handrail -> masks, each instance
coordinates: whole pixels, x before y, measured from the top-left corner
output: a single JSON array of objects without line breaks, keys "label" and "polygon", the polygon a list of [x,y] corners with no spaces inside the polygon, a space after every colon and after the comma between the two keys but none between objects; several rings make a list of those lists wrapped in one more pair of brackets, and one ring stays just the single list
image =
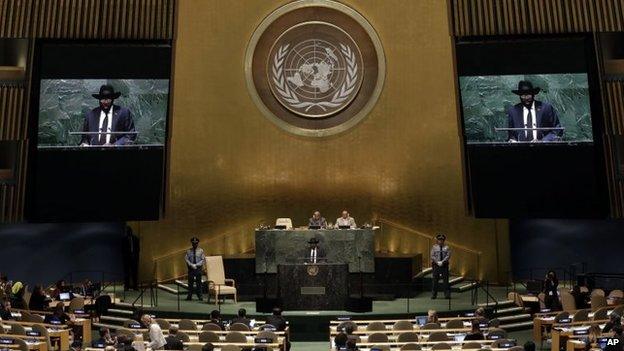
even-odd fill
[{"label": "handrail", "polygon": [[[402,230],[404,230],[430,240],[435,240],[435,236],[429,235],[408,227],[390,220],[385,219],[381,218],[377,218],[377,222],[385,223],[396,227]],[[452,246],[468,252],[480,255],[483,253],[477,250],[471,249],[462,245],[454,243],[447,239],[446,243]]]},{"label": "handrail", "polygon": [[[482,252],[478,250],[472,249],[462,245],[454,243],[453,241],[447,241],[448,245],[453,248],[458,250],[459,255],[466,254],[472,256],[470,260],[474,259],[475,261],[469,264],[465,260],[461,266],[464,268],[474,265],[474,274],[473,278],[480,278],[483,273],[481,270],[481,256]],[[374,220],[380,225],[382,233],[386,232],[383,225],[413,234],[419,238],[427,241],[426,245],[430,248],[436,240],[434,236],[422,232],[387,219],[377,218]],[[430,264],[430,253],[429,249],[424,249],[422,257],[424,266]],[[464,273],[460,273],[460,275],[465,275]]]}]

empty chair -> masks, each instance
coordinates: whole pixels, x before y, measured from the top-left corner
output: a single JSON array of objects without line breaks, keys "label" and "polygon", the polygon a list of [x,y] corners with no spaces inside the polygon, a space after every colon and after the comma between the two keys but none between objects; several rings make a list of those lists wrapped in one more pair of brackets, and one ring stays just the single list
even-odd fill
[{"label": "empty chair", "polygon": [[395,323],[392,328],[394,330],[402,330],[400,331],[407,330],[411,330],[413,329],[413,325],[410,321],[406,320],[400,320]]},{"label": "empty chair", "polygon": [[230,325],[229,329],[232,331],[250,331],[250,329],[246,324],[240,323],[235,323],[231,325]]},{"label": "empty chair", "polygon": [[419,334],[414,332],[403,332],[398,335],[397,341],[400,342],[418,342],[419,340]]},{"label": "empty chair", "polygon": [[420,345],[413,343],[408,343],[400,347],[400,350],[403,351],[417,351],[422,349]]},{"label": "empty chair", "polygon": [[447,343],[443,342],[444,343],[439,343],[432,345],[432,350],[449,350],[451,349],[451,345]]},{"label": "empty chair", "polygon": [[51,342],[50,341],[50,336],[47,328],[45,327],[41,324],[33,324],[31,327],[33,331],[37,332],[40,336],[44,337],[47,343],[48,350],[52,350]]},{"label": "empty chair", "polygon": [[440,331],[438,332],[434,332],[429,335],[428,341],[433,341],[437,342],[442,341],[449,341],[450,339],[447,334],[446,332]]},{"label": "empty chair", "polygon": [[590,297],[596,296],[605,296],[605,294],[604,290],[600,289],[595,289],[590,293]]},{"label": "empty chair", "polygon": [[209,295],[215,296],[215,304],[219,304],[219,298],[228,295],[233,295],[235,304],[237,301],[237,291],[234,280],[225,278],[223,260],[222,256],[206,256],[206,271],[209,288]]},{"label": "empty chair", "polygon": [[607,320],[608,318],[609,307],[602,307],[594,312],[593,319],[594,320],[598,321],[599,320]]},{"label": "empty chair", "polygon": [[22,325],[18,324],[11,324],[10,332],[9,333],[13,335],[26,335],[26,331],[24,327]]},{"label": "empty chair", "polygon": [[246,343],[247,341],[246,336],[242,333],[237,331],[233,331],[226,334],[225,341],[231,343]]},{"label": "empty chair", "polygon": [[239,346],[233,345],[223,345],[225,346],[221,346],[221,351],[241,351],[241,348]]},{"label": "empty chair", "polygon": [[601,308],[607,306],[606,296],[598,294],[596,295],[591,296],[591,307],[592,311],[596,311]]},{"label": "empty chair", "polygon": [[30,312],[25,311],[21,311],[21,315],[22,315],[21,321],[25,322],[34,323],[43,323],[44,319],[42,316],[30,313]]},{"label": "empty chair", "polygon": [[159,325],[162,330],[168,330],[170,327],[170,323],[164,319],[158,318],[154,321]]},{"label": "empty chair", "polygon": [[184,332],[178,331],[176,335],[182,342],[190,342],[190,338],[188,334]]},{"label": "empty chair", "polygon": [[464,328],[463,320],[459,319],[453,319],[449,321],[446,324],[445,328],[448,329],[460,329]]},{"label": "empty chair", "polygon": [[441,329],[441,325],[438,323],[427,323],[420,329],[426,330],[430,330]]},{"label": "empty chair", "polygon": [[262,331],[257,334],[256,337],[259,338],[268,339],[273,341],[271,342],[277,342],[278,338],[277,334],[272,331],[265,330],[267,331]]},{"label": "empty chair", "polygon": [[481,349],[482,347],[482,345],[480,343],[476,342],[467,342],[462,345],[462,349]]},{"label": "empty chair", "polygon": [[83,297],[74,297],[70,302],[68,308],[68,310],[71,314],[72,313],[76,310],[83,310],[85,305]]},{"label": "empty chair", "polygon": [[390,351],[390,346],[386,345],[375,345],[370,348],[372,349],[376,349],[384,351]]},{"label": "empty chair", "polygon": [[18,338],[12,338],[13,342],[18,346],[18,350],[21,351],[29,351],[29,347],[27,343],[23,340]]},{"label": "empty chair", "polygon": [[386,334],[380,333],[373,333],[368,336],[368,343],[384,343],[388,342],[388,337]]},{"label": "empty chair", "polygon": [[337,330],[340,332],[341,331],[346,333],[349,334],[348,330],[349,331],[354,332],[358,330],[358,325],[354,322],[350,321],[346,321],[341,323],[337,326]]},{"label": "empty chair", "polygon": [[609,294],[608,297],[613,298],[624,298],[624,293],[623,291],[619,289],[614,289],[616,290],[612,290]]},{"label": "empty chair", "polygon": [[129,338],[132,342],[134,340],[135,336],[135,335],[131,330],[125,329],[123,329],[119,328],[121,329],[117,329],[116,334],[117,336],[122,335]]},{"label": "empty chair", "polygon": [[293,227],[291,218],[277,218],[276,221],[275,225],[278,226],[285,226],[285,229],[290,230],[292,230]]},{"label": "empty chair", "polygon": [[585,310],[580,310],[575,313],[572,320],[574,322],[579,322],[588,321],[589,319],[589,310],[583,309]]},{"label": "empty chair", "polygon": [[377,331],[386,330],[386,327],[384,323],[380,322],[373,322],[369,324],[368,324],[366,328],[367,331]]},{"label": "empty chair", "polygon": [[524,347],[522,346],[514,346],[508,349],[510,351],[524,351]]},{"label": "empty chair", "polygon": [[577,309],[576,302],[573,295],[568,291],[563,289],[560,293],[561,304],[564,311],[573,311]]},{"label": "empty chair", "polygon": [[565,311],[562,311],[555,316],[554,320],[556,323],[560,323],[561,320],[569,318],[569,312]]},{"label": "empty chair", "polygon": [[260,330],[277,330],[277,329],[274,325],[267,323],[265,324],[260,326],[259,329]]},{"label": "empty chair", "polygon": [[181,319],[178,324],[179,331],[180,330],[197,330],[197,324],[193,321],[189,319]]},{"label": "empty chair", "polygon": [[204,343],[211,342],[211,343],[215,342],[219,342],[219,336],[215,333],[212,331],[204,331],[200,333],[198,338],[200,342]]},{"label": "empty chair", "polygon": [[507,338],[507,333],[505,330],[498,328],[490,328],[488,331],[487,335],[487,339],[503,339]]},{"label": "empty chair", "polygon": [[500,325],[500,319],[496,318],[494,318],[489,321],[488,326],[491,328],[498,328]]},{"label": "empty chair", "polygon": [[202,326],[202,330],[205,331],[220,331],[222,330],[220,326],[214,323],[206,323]]}]

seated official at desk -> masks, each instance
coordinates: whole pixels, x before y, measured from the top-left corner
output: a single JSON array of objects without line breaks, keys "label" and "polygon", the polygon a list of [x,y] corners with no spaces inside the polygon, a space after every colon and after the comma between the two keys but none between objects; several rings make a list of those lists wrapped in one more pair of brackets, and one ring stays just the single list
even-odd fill
[{"label": "seated official at desk", "polygon": [[328,226],[324,217],[321,217],[321,215],[319,211],[315,211],[312,216],[309,220],[309,227],[316,227],[325,228]]},{"label": "seated official at desk", "polygon": [[485,340],[484,334],[481,332],[480,327],[481,322],[477,319],[473,319],[471,323],[471,333],[467,334],[464,340]]},{"label": "seated official at desk", "polygon": [[339,228],[343,226],[349,226],[351,230],[356,228],[356,224],[354,218],[349,215],[348,211],[344,210],[343,209],[341,216],[341,217],[337,218],[336,221],[336,227]]},{"label": "seated official at desk", "polygon": [[247,319],[246,309],[242,308],[238,310],[238,312],[237,317],[236,317],[231,320],[231,324],[240,323],[245,325],[249,327],[251,327],[251,321],[248,317]]},{"label": "seated official at desk", "polygon": [[309,249],[307,250],[305,258],[306,258],[306,262],[312,263],[316,263],[320,261],[324,261],[326,256],[324,250],[318,245],[320,241],[316,238],[312,238],[308,241],[309,247]]}]

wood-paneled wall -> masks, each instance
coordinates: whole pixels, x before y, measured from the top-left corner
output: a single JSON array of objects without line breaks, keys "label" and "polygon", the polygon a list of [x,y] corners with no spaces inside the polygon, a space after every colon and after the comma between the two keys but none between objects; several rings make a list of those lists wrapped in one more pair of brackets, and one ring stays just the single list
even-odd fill
[{"label": "wood-paneled wall", "polygon": [[617,151],[616,138],[624,137],[624,81],[608,81],[604,83],[604,96],[605,106],[604,111],[605,115],[605,141],[607,172],[610,187],[612,215],[618,218],[624,218],[624,185],[619,175]]},{"label": "wood-paneled wall", "polygon": [[586,32],[611,32],[624,30],[624,0],[451,0],[452,29],[456,37],[470,36],[561,33]]},{"label": "wood-paneled wall", "polygon": [[171,39],[173,35],[174,6],[176,0],[0,0],[0,37],[25,38],[29,37],[46,38],[64,38],[107,39],[111,38],[130,39]]},{"label": "wood-paneled wall", "polygon": [[[174,12],[177,0],[0,0],[0,39],[23,38],[30,38],[31,52],[36,39],[41,38],[70,39],[130,39],[153,40],[174,39]],[[0,82],[0,140],[18,140],[18,166],[15,184],[0,185],[0,223],[17,222],[23,220],[26,170],[28,155],[28,101],[30,82],[28,77],[24,82],[17,84]],[[30,78],[32,55],[29,55],[26,69]]]}]

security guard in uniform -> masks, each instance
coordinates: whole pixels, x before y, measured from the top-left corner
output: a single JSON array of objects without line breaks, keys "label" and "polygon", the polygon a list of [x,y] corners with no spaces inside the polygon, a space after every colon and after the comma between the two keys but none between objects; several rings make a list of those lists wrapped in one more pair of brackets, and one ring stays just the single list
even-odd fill
[{"label": "security guard in uniform", "polygon": [[443,233],[436,236],[437,243],[432,246],[430,254],[433,272],[432,296],[431,299],[437,299],[438,285],[440,279],[443,279],[443,286],[446,299],[450,299],[449,272],[449,262],[451,254],[450,248],[445,243],[446,237]]},{"label": "security guard in uniform", "polygon": [[188,269],[188,294],[186,300],[191,300],[193,292],[195,292],[199,300],[202,301],[202,284],[201,280],[205,261],[205,255],[203,249],[198,247],[199,240],[196,236],[191,239],[192,247],[186,251],[185,259]]}]

